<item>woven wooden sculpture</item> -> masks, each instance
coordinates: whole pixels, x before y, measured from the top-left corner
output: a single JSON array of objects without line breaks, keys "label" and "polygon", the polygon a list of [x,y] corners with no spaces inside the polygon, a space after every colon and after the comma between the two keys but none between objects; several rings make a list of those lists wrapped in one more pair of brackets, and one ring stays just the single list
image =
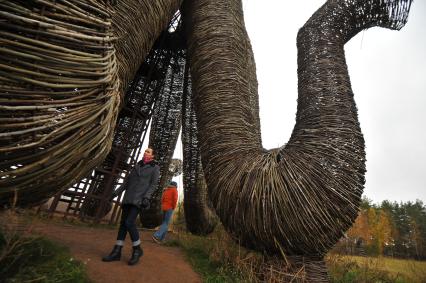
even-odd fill
[{"label": "woven wooden sculpture", "polygon": [[[375,26],[399,29],[405,24],[412,0],[329,0],[314,14],[300,30],[297,38],[299,95],[296,122],[291,138],[284,147],[267,151],[261,145],[257,84],[253,54],[244,23],[241,0],[187,0],[183,9],[191,74],[200,155],[210,198],[218,216],[227,230],[244,246],[272,255],[290,258],[293,262],[305,264],[307,281],[318,282],[328,281],[322,258],[352,224],[357,214],[364,183],[365,163],[364,141],[360,128],[344,55],[343,45],[360,31]],[[176,0],[137,1],[133,0],[118,1],[113,7],[109,1],[79,0],[58,2],[51,0],[37,1],[0,1],[0,122],[0,205],[9,204],[12,200],[19,205],[35,204],[82,177],[101,161],[109,151],[121,96],[160,33],[165,28],[182,1]],[[195,163],[199,164],[198,156],[193,156]]]},{"label": "woven wooden sculpture", "polygon": [[[330,0],[319,9],[300,30],[297,37],[299,94],[296,122],[291,138],[284,147],[267,151],[261,147],[258,113],[253,111],[257,105],[255,70],[252,58],[250,43],[244,25],[241,0],[199,0],[186,2],[184,20],[187,25],[188,42],[200,142],[201,157],[210,195],[217,213],[227,230],[245,246],[271,254],[295,256],[295,261],[320,261],[323,256],[338,240],[351,225],[356,217],[364,183],[365,163],[364,141],[359,125],[356,108],[345,61],[343,45],[361,30],[374,26],[398,29],[405,25],[411,1],[349,0]],[[326,280],[324,268],[316,268],[313,263],[311,281]]]},{"label": "woven wooden sculpture", "polygon": [[52,0],[40,1],[14,0],[0,2],[0,153],[0,205],[8,205],[13,202],[19,205],[30,205],[45,200],[56,192],[78,181],[102,161],[110,150],[116,118],[119,109],[120,97],[140,66],[161,31],[165,28],[182,1],[161,0],[157,1],[116,1],[117,5],[111,6],[110,1],[80,0],[59,2]]}]

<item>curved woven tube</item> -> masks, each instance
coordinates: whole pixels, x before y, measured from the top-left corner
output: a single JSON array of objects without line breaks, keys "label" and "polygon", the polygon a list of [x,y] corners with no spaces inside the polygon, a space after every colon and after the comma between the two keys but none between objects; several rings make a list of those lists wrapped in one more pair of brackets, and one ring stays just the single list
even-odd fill
[{"label": "curved woven tube", "polygon": [[[180,0],[146,1],[119,1],[113,8],[108,1],[80,0],[72,1],[59,1],[49,0],[39,1],[15,0],[0,2],[0,173],[0,205],[9,204],[12,198],[17,199],[17,205],[31,205],[46,199],[61,189],[79,180],[103,160],[111,148],[112,135],[120,102],[120,95],[133,77],[155,40],[170,20],[180,5]],[[118,37],[120,41],[113,42]]]},{"label": "curved woven tube", "polygon": [[320,257],[331,248],[350,226],[356,217],[364,182],[365,164],[364,142],[357,118],[357,112],[346,66],[343,46],[353,36],[362,29],[377,25],[398,29],[405,23],[411,1],[383,1],[379,0],[363,1],[329,1],[314,14],[300,31],[298,37],[298,58],[299,94],[296,124],[287,146],[266,152],[260,145],[258,114],[252,110],[257,103],[252,94],[254,65],[251,61],[251,47],[245,30],[240,0],[193,0],[185,7],[190,59],[199,132],[202,163],[212,201],[223,224],[243,245],[272,254],[313,255]]},{"label": "curved woven tube", "polygon": [[134,77],[137,71],[162,31],[166,28],[181,5],[182,0],[127,0],[125,1],[116,1],[118,4],[113,7],[112,20],[114,35],[119,39],[115,47],[117,51],[118,67],[119,78],[122,82],[122,87],[121,91],[126,88]]},{"label": "curved woven tube", "polygon": [[37,202],[55,193],[58,189],[76,181],[103,159],[111,144],[113,125],[115,121],[119,104],[117,66],[111,28],[111,20],[106,4],[88,5],[84,2],[54,4],[55,1],[45,1],[41,4],[27,1],[1,1],[0,6],[2,11],[0,25],[1,46],[0,53],[2,60],[0,67],[0,130],[0,173],[1,203],[7,202],[9,197],[16,191],[18,204],[24,204]]}]

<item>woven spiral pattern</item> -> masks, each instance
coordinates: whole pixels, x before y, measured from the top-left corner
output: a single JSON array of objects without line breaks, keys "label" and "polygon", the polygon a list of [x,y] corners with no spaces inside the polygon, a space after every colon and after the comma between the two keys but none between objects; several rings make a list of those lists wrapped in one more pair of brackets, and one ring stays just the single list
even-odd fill
[{"label": "woven spiral pattern", "polygon": [[17,199],[17,205],[32,205],[46,199],[58,191],[78,181],[103,160],[110,149],[114,127],[120,103],[120,98],[158,36],[168,23],[182,1],[118,1],[113,7],[109,1],[83,0],[63,1],[45,0],[0,1],[0,189],[0,205],[10,204],[12,198]]},{"label": "woven spiral pattern", "polygon": [[0,203],[8,203],[10,195],[17,193],[18,204],[34,203],[52,195],[56,190],[76,181],[103,159],[111,144],[113,129],[119,104],[117,66],[112,34],[110,13],[106,4],[88,1],[53,3],[57,1],[1,1],[0,6],[0,46],[0,122],[0,192],[1,196]]},{"label": "woven spiral pattern", "polygon": [[175,13],[181,5],[182,0],[128,0],[124,1],[117,1],[112,14],[113,33],[119,40],[116,45],[119,77],[122,82],[121,94],[125,89],[134,78],[137,71],[152,48],[154,43],[171,21]]},{"label": "woven spiral pattern", "polygon": [[401,28],[406,21],[411,1],[351,0],[344,1],[330,0],[312,16],[298,34],[298,64],[299,92],[296,124],[289,142],[281,148],[265,151],[260,144],[258,114],[252,110],[257,104],[257,96],[252,94],[256,86],[253,82],[254,67],[249,40],[245,31],[241,2],[237,0],[198,0],[189,2],[185,7],[190,61],[200,142],[201,157],[210,195],[217,213],[227,230],[244,245],[270,254],[304,255],[321,256],[329,250],[352,224],[357,215],[358,207],[364,184],[365,162],[364,142],[357,117],[357,113],[346,65],[343,45],[360,30],[373,26],[381,26],[396,29]]}]

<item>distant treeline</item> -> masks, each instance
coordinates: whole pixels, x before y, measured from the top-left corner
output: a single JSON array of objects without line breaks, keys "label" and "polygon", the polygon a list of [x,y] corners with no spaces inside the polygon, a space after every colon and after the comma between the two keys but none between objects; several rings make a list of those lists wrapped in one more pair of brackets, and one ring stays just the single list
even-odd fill
[{"label": "distant treeline", "polygon": [[398,203],[385,200],[380,204],[373,204],[371,200],[363,198],[359,215],[351,229],[346,233],[346,237],[341,240],[336,246],[334,250],[341,253],[356,255],[366,255],[375,256],[382,255],[403,258],[410,258],[422,260],[426,260],[426,207],[422,201],[418,200]]}]

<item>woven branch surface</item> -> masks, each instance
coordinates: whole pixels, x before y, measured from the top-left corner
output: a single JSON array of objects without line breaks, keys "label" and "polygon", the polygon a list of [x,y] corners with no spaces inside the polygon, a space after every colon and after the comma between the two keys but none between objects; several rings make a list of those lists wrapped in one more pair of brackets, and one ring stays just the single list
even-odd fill
[{"label": "woven branch surface", "polygon": [[189,66],[187,66],[185,72],[184,94],[182,106],[182,136],[183,158],[183,164],[184,208],[185,222],[187,230],[196,235],[206,235],[212,232],[218,223],[218,219],[213,210],[212,203],[208,197],[207,186],[202,168],[199,144],[197,136],[197,122],[196,115],[194,110],[193,101],[192,85],[189,72]]},{"label": "woven branch surface", "polygon": [[110,6],[109,1],[81,0],[60,2],[52,0],[39,1],[16,0],[0,2],[0,186],[0,205],[9,204],[16,190],[18,194],[17,205],[30,205],[46,199],[58,191],[78,181],[103,160],[110,149],[121,96],[156,39],[180,5],[180,0],[140,1],[117,1],[118,5]]},{"label": "woven branch surface", "polygon": [[201,157],[210,195],[217,213],[227,230],[245,246],[276,255],[309,255],[321,257],[330,249],[351,225],[356,217],[364,183],[365,163],[364,142],[357,116],[357,111],[346,66],[343,45],[360,30],[373,26],[380,26],[396,29],[401,28],[406,21],[411,1],[352,0],[340,1],[329,1],[316,12],[299,32],[297,40],[298,50],[298,73],[299,91],[296,124],[289,142],[281,148],[265,151],[261,145],[258,113],[252,110],[258,105],[254,73],[255,67],[253,62],[250,43],[245,30],[241,2],[237,0],[193,0],[185,5],[188,42],[200,144]]},{"label": "woven branch surface", "polygon": [[0,66],[0,178],[1,196],[0,203],[5,203],[13,191],[18,191],[18,204],[30,203],[44,199],[63,187],[77,180],[104,158],[111,144],[113,127],[116,117],[119,104],[117,66],[111,26],[111,18],[105,4],[92,3],[89,7],[85,2],[54,4],[52,0],[41,3],[30,1],[2,1],[0,5],[1,11],[0,29],[1,41],[0,55],[2,62]]},{"label": "woven branch surface", "polygon": [[[398,29],[405,25],[411,0],[329,1],[317,11],[300,31],[298,37],[299,90],[298,109],[294,131],[286,147],[266,151],[261,146],[256,77],[252,51],[244,25],[241,3],[237,0],[196,0],[187,2],[189,50],[193,81],[201,157],[210,195],[217,213],[228,230],[246,246],[272,254],[322,255],[336,242],[355,219],[364,182],[365,164],[364,142],[360,129],[344,56],[343,45],[360,30],[374,26]],[[34,203],[45,198],[84,175],[102,160],[110,148],[120,97],[159,34],[177,9],[181,1],[120,1],[113,8],[107,1],[79,0],[69,2],[16,0],[0,2],[1,75],[0,80],[0,203],[5,205],[14,194],[20,204]]]}]

